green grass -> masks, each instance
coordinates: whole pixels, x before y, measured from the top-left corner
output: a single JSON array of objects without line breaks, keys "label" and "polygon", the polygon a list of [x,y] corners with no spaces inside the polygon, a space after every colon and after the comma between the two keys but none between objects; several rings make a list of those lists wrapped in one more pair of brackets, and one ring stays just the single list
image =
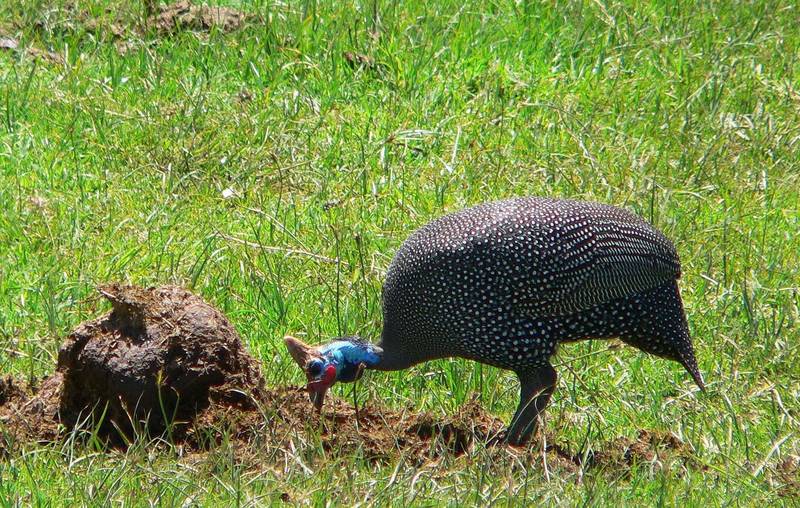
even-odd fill
[{"label": "green grass", "polygon": [[[661,469],[644,464],[625,472],[592,468],[577,474],[491,458],[484,449],[417,468],[401,457],[391,464],[373,465],[359,456],[328,456],[310,444],[293,452],[298,461],[245,458],[226,445],[203,456],[181,457],[140,445],[121,455],[75,444],[28,446],[0,461],[0,501],[3,505],[122,504],[279,504],[281,493],[308,504],[441,504],[686,505],[708,506],[798,503],[798,492],[782,490],[776,466],[800,454],[800,292],[800,11],[789,2],[593,1],[547,2],[273,2],[249,0],[231,4],[253,15],[244,28],[232,33],[140,33],[144,7],[135,2],[8,0],[0,4],[0,33],[63,56],[63,64],[37,60],[22,52],[0,51],[0,372],[35,379],[52,372],[60,342],[78,323],[106,309],[92,288],[99,283],[118,280],[147,285],[174,283],[189,287],[225,311],[258,358],[270,386],[302,382],[280,339],[285,333],[303,334],[314,343],[348,332],[377,339],[380,329],[380,286],[392,254],[411,231],[435,217],[471,204],[514,195],[544,195],[591,199],[626,207],[648,219],[675,241],[685,269],[681,287],[708,393],[699,395],[680,366],[594,341],[563,347],[555,361],[562,377],[546,424],[573,452],[647,429],[671,431],[692,447],[699,467],[675,462]],[[517,390],[512,374],[460,360],[431,362],[406,372],[367,374],[360,395],[373,403],[449,414],[476,392],[487,409],[507,420],[515,409]],[[342,54],[347,51],[374,57],[376,68],[353,70]],[[113,39],[112,22],[126,29],[121,41]],[[124,55],[116,47],[127,40],[135,45]],[[349,387],[333,390],[349,398]]]}]

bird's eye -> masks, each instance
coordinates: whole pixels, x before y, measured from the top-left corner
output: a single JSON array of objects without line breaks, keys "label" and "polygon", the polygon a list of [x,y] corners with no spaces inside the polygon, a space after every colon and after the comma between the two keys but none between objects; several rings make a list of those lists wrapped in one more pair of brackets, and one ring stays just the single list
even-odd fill
[{"label": "bird's eye", "polygon": [[307,369],[310,375],[315,377],[319,376],[322,372],[323,368],[323,364],[320,360],[315,360],[310,362]]}]

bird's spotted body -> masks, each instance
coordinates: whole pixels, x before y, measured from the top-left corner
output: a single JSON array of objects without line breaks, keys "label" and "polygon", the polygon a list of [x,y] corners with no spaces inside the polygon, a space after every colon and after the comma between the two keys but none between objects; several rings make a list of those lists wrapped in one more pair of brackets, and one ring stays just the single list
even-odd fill
[{"label": "bird's spotted body", "polygon": [[531,432],[537,415],[547,403],[557,378],[548,360],[560,343],[593,338],[617,337],[644,351],[682,363],[702,388],[676,281],[681,275],[679,260],[672,242],[640,218],[621,209],[597,203],[543,198],[517,198],[478,206],[439,218],[416,232],[400,247],[388,271],[383,294],[384,326],[380,343],[381,361],[368,366],[382,370],[396,370],[438,357],[462,357],[516,371],[522,383],[522,400],[508,435],[512,442],[521,442]]}]

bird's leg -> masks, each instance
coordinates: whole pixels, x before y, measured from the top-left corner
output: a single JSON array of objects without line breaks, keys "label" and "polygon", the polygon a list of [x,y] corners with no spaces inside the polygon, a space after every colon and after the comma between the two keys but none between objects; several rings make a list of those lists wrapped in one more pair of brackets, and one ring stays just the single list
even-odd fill
[{"label": "bird's leg", "polygon": [[519,406],[511,422],[506,438],[510,445],[523,445],[536,428],[538,417],[548,404],[556,386],[557,378],[556,372],[551,365],[546,364],[537,368],[517,372],[520,383],[520,401]]},{"label": "bird's leg", "polygon": [[356,391],[357,387],[359,381],[363,375],[364,370],[366,369],[366,365],[363,362],[358,364],[356,373],[355,378],[353,384],[353,401],[355,410],[356,422],[356,426],[358,426],[358,422],[360,417]]}]

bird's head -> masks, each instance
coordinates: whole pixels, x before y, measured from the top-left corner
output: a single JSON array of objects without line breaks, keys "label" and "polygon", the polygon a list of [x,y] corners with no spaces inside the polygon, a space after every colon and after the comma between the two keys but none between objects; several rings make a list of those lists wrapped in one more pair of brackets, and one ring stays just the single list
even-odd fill
[{"label": "bird's head", "polygon": [[380,347],[364,341],[357,337],[343,337],[324,345],[312,346],[306,344],[294,337],[286,336],[284,340],[290,354],[306,375],[308,383],[307,387],[311,400],[318,411],[322,408],[325,396],[329,388],[338,381],[343,382],[353,382],[360,379],[365,369],[375,366],[381,359],[383,351]]}]

